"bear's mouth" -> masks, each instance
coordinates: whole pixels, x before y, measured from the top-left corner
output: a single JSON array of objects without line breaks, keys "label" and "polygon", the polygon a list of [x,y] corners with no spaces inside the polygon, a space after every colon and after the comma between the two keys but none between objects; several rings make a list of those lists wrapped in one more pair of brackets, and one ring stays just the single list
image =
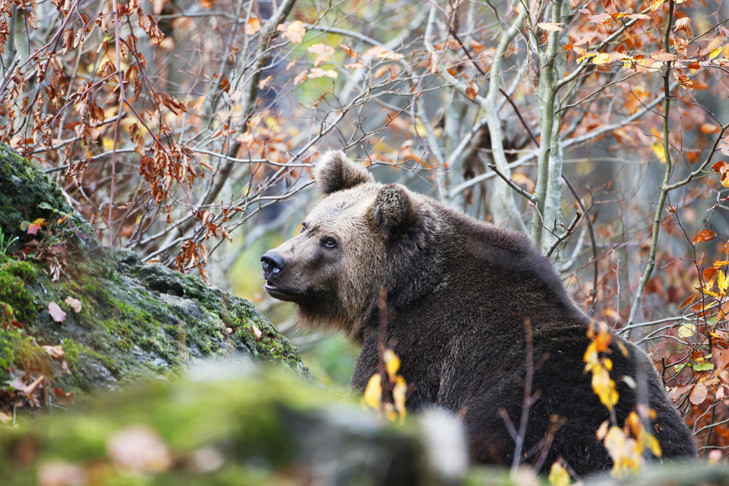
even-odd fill
[{"label": "bear's mouth", "polygon": [[269,280],[267,280],[264,286],[265,289],[271,296],[280,300],[291,300],[295,297],[296,293],[291,291],[280,288],[278,285]]}]

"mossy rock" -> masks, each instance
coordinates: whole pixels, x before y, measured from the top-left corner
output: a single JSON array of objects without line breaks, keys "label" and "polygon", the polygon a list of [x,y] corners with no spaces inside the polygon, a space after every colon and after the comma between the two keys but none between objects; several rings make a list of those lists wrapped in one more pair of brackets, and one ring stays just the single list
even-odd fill
[{"label": "mossy rock", "polygon": [[[301,373],[306,371],[295,348],[247,301],[207,286],[198,278],[171,270],[159,264],[144,264],[133,252],[103,247],[86,221],[70,207],[59,188],[30,163],[0,144],[0,228],[6,239],[19,238],[8,253],[16,255],[0,255],[0,412],[29,398],[25,403],[37,405],[40,398],[48,403],[72,393],[78,396],[96,388],[113,386],[143,376],[170,376],[185,363],[207,357],[242,353],[256,359],[279,362]],[[42,376],[44,392],[33,398],[23,396],[22,384],[27,385]],[[45,252],[47,259],[18,258],[22,247]],[[20,228],[42,217],[46,225],[33,235]],[[53,282],[54,257],[58,268],[66,267],[59,278]]]},{"label": "mossy rock", "polygon": [[[110,393],[73,410],[44,416],[0,431],[0,468],[3,484],[13,485],[50,484],[269,485],[309,484],[313,481],[323,484],[367,485],[372,484],[434,484],[426,463],[415,423],[398,426],[379,419],[349,399],[340,397],[292,374],[249,364],[226,362],[193,367],[190,378],[164,382],[154,381]],[[64,474],[77,481],[60,481]]]}]

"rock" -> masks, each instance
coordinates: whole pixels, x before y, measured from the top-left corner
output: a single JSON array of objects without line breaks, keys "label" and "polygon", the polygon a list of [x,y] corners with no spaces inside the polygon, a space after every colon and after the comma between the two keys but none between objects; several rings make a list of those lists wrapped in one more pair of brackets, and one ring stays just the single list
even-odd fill
[{"label": "rock", "polygon": [[[438,484],[423,457],[417,422],[396,426],[378,418],[350,400],[340,397],[292,374],[251,364],[224,362],[193,367],[189,378],[152,382],[109,393],[71,411],[42,416],[11,429],[0,430],[0,467],[4,484],[135,484],[143,477],[143,484],[380,484],[405,485]],[[63,481],[70,476],[76,481]]]},{"label": "rock", "polygon": [[[0,411],[8,412],[10,406],[47,404],[73,393],[79,395],[99,387],[107,387],[148,375],[167,377],[192,360],[208,357],[241,353],[259,360],[279,362],[301,373],[307,373],[296,350],[248,301],[206,286],[199,278],[179,273],[161,265],[144,263],[131,251],[102,247],[90,225],[70,207],[59,188],[31,164],[0,144],[0,228],[6,242],[14,237],[18,239],[4,255],[0,247]],[[44,224],[35,235],[29,234],[26,226],[40,218]],[[41,382],[33,389],[22,389],[41,377]],[[61,274],[57,281],[53,281],[54,270]]]}]

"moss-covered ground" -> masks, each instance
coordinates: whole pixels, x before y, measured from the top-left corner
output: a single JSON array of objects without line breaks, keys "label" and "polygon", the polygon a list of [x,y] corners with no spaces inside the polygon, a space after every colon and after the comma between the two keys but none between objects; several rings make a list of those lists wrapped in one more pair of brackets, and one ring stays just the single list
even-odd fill
[{"label": "moss-covered ground", "polygon": [[[306,373],[297,352],[249,302],[207,286],[198,278],[173,271],[161,265],[143,263],[133,252],[103,247],[86,221],[69,206],[60,190],[30,163],[0,144],[0,230],[7,238],[19,238],[0,258],[0,413],[9,413],[20,405],[28,406],[49,405],[71,393],[78,397],[95,388],[104,388],[145,376],[169,377],[185,364],[201,358],[242,353],[257,359],[280,362],[293,369]],[[43,221],[36,231],[28,231],[29,222]],[[41,377],[38,388],[25,389]]]}]

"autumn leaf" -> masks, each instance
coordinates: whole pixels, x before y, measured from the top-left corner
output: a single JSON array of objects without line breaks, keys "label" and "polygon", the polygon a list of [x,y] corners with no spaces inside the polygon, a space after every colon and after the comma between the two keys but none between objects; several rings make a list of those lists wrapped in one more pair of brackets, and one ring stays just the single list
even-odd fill
[{"label": "autumn leaf", "polygon": [[558,32],[563,30],[563,28],[560,23],[550,23],[543,22],[541,23],[537,23],[537,27],[541,28],[543,30],[550,32]]},{"label": "autumn leaf", "polygon": [[604,65],[610,62],[610,55],[607,53],[600,53],[595,56],[592,60],[593,64],[600,65]]},{"label": "autumn leaf", "polygon": [[374,409],[379,409],[381,403],[382,391],[381,375],[379,373],[375,373],[369,380],[364,393],[363,400],[365,404]]},{"label": "autumn leaf", "polygon": [[679,307],[679,311],[680,310],[694,302],[697,297],[699,294],[698,293],[694,293],[685,299]]},{"label": "autumn leaf", "polygon": [[312,79],[324,77],[328,77],[334,79],[338,78],[338,73],[333,70],[322,70],[324,69],[314,67],[309,70],[307,76],[310,79]]},{"label": "autumn leaf", "polygon": [[694,387],[691,392],[689,396],[689,401],[695,405],[699,405],[705,401],[707,397],[708,393],[706,386],[703,382],[698,382]]},{"label": "autumn leaf", "polygon": [[306,31],[305,25],[300,21],[297,20],[287,24],[281,24],[277,26],[277,31],[282,32],[282,36],[287,39],[292,43],[299,44],[303,41]]},{"label": "autumn leaf", "polygon": [[713,240],[716,236],[715,232],[709,229],[704,229],[696,234],[692,241],[693,245],[697,245],[703,242],[709,241]]},{"label": "autumn leaf", "polygon": [[82,304],[81,301],[75,298],[68,296],[64,301],[65,303],[69,305],[74,312],[77,313],[81,312],[82,308]]},{"label": "autumn leaf", "polygon": [[246,35],[252,35],[260,31],[261,27],[261,23],[259,18],[255,17],[250,17],[244,27],[244,31]]},{"label": "autumn leaf", "polygon": [[478,88],[477,84],[473,81],[470,81],[466,89],[465,93],[468,98],[473,100],[474,99],[478,96]]},{"label": "autumn leaf", "polygon": [[307,52],[317,55],[314,63],[314,67],[316,67],[323,63],[331,60],[334,54],[335,50],[331,47],[323,43],[319,43],[311,45],[307,48]]},{"label": "autumn leaf", "polygon": [[144,425],[134,425],[121,430],[112,436],[107,444],[107,452],[111,460],[115,465],[133,472],[148,473],[167,471],[173,463],[173,458],[167,446],[156,431]]},{"label": "autumn leaf", "polygon": [[390,50],[383,46],[374,46],[366,51],[362,54],[362,58],[376,58],[395,61],[402,59],[404,56],[395,52]]},{"label": "autumn leaf", "polygon": [[61,359],[66,355],[61,345],[53,346],[45,345],[41,347],[52,359],[57,360]]},{"label": "autumn leaf", "polygon": [[53,301],[51,301],[48,306],[48,311],[50,315],[55,322],[61,322],[65,321],[66,314],[58,305],[58,304]]},{"label": "autumn leaf", "polygon": [[357,52],[352,49],[350,45],[340,44],[340,48],[344,50],[350,58],[355,59],[359,56]]},{"label": "autumn leaf", "polygon": [[47,224],[44,218],[37,218],[37,219],[33,221],[34,222],[28,224],[27,229],[27,233],[33,235],[37,235],[38,231],[42,229],[42,227],[47,225]]},{"label": "autumn leaf", "polygon": [[395,381],[396,374],[400,366],[400,360],[398,356],[390,349],[386,349],[383,355],[383,359],[385,363],[386,370],[388,374],[391,381]]},{"label": "autumn leaf", "polygon": [[552,464],[548,478],[549,483],[554,486],[569,486],[571,483],[571,478],[569,474],[562,464],[558,460]]}]

